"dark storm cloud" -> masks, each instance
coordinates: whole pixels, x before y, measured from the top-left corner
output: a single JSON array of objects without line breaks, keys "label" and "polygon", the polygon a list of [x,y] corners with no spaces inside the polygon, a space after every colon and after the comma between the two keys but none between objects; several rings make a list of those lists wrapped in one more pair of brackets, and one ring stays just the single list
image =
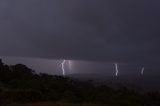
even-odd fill
[{"label": "dark storm cloud", "polygon": [[0,51],[1,55],[25,56],[36,57],[40,57],[56,59],[61,59],[65,58],[72,59],[89,60],[115,62],[125,63],[130,62],[141,64],[158,64],[160,61],[160,35],[160,19],[160,2],[157,0],[89,0],[13,0],[0,0],[0,38]]}]

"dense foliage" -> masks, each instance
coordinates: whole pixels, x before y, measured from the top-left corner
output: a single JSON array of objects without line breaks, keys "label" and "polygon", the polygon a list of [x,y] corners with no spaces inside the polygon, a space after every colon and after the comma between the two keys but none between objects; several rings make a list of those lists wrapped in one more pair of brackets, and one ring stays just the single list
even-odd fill
[{"label": "dense foliage", "polygon": [[107,104],[111,105],[120,106],[152,106],[152,105],[156,106],[160,106],[160,92],[141,93],[134,91],[136,90],[130,90],[126,88],[128,87],[124,87],[117,89],[111,88],[106,85],[98,84],[96,84],[92,81],[81,81],[65,77],[60,76],[56,76],[45,74],[39,73],[41,74],[36,74],[33,70],[22,64],[10,65],[12,66],[6,65],[0,61],[0,103],[24,102],[28,102],[49,101],[60,101],[67,102],[84,103]]}]

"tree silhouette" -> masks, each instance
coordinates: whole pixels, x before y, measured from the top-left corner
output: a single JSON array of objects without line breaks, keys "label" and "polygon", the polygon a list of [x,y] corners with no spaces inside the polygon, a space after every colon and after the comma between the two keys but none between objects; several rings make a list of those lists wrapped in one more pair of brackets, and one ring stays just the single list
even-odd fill
[{"label": "tree silhouette", "polygon": [[74,102],[79,103],[83,102],[94,103],[102,105],[105,104],[117,106],[147,106],[145,105],[152,106],[150,105],[159,106],[160,104],[160,93],[158,92],[140,93],[137,91],[131,90],[126,87],[120,87],[117,89],[110,87],[105,84],[99,84],[95,83],[92,81],[81,81],[61,76],[55,76],[42,73],[38,74],[36,74],[33,70],[22,64],[11,65],[11,66],[4,64],[0,58],[0,103],[19,102],[23,102],[44,101],[59,101]]}]

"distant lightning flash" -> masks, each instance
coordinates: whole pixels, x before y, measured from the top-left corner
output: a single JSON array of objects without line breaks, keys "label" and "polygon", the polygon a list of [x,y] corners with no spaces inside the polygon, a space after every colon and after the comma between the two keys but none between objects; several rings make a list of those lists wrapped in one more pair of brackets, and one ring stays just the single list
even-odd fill
[{"label": "distant lightning flash", "polygon": [[115,63],[116,72],[116,76],[118,76],[119,70],[118,69],[118,65],[119,64]]},{"label": "distant lightning flash", "polygon": [[145,70],[144,66],[141,71],[141,75],[145,74],[144,73],[144,68]]},{"label": "distant lightning flash", "polygon": [[69,68],[70,70],[71,68],[71,61],[69,60],[68,59],[67,64]]},{"label": "distant lightning flash", "polygon": [[63,76],[65,76],[65,64],[66,60],[62,60],[64,61],[61,63],[62,70],[63,72]]},{"label": "distant lightning flash", "polygon": [[68,68],[71,75],[72,65],[72,61],[70,60],[68,60]]}]

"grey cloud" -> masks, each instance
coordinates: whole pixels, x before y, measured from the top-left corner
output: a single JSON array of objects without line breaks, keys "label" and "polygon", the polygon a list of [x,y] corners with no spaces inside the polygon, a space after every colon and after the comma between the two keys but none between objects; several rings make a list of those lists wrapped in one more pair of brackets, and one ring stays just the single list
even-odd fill
[{"label": "grey cloud", "polygon": [[160,8],[159,6],[160,2],[157,0],[152,1],[150,0],[106,0],[48,0],[1,0],[0,11],[1,16],[0,17],[0,38],[0,51],[1,55],[27,56],[32,57],[39,57],[57,59],[67,58],[69,59],[102,61],[115,62],[131,62],[139,64],[148,64],[152,65],[155,64],[159,64],[160,60],[160,50],[159,46],[160,34],[159,27],[160,29]]}]

